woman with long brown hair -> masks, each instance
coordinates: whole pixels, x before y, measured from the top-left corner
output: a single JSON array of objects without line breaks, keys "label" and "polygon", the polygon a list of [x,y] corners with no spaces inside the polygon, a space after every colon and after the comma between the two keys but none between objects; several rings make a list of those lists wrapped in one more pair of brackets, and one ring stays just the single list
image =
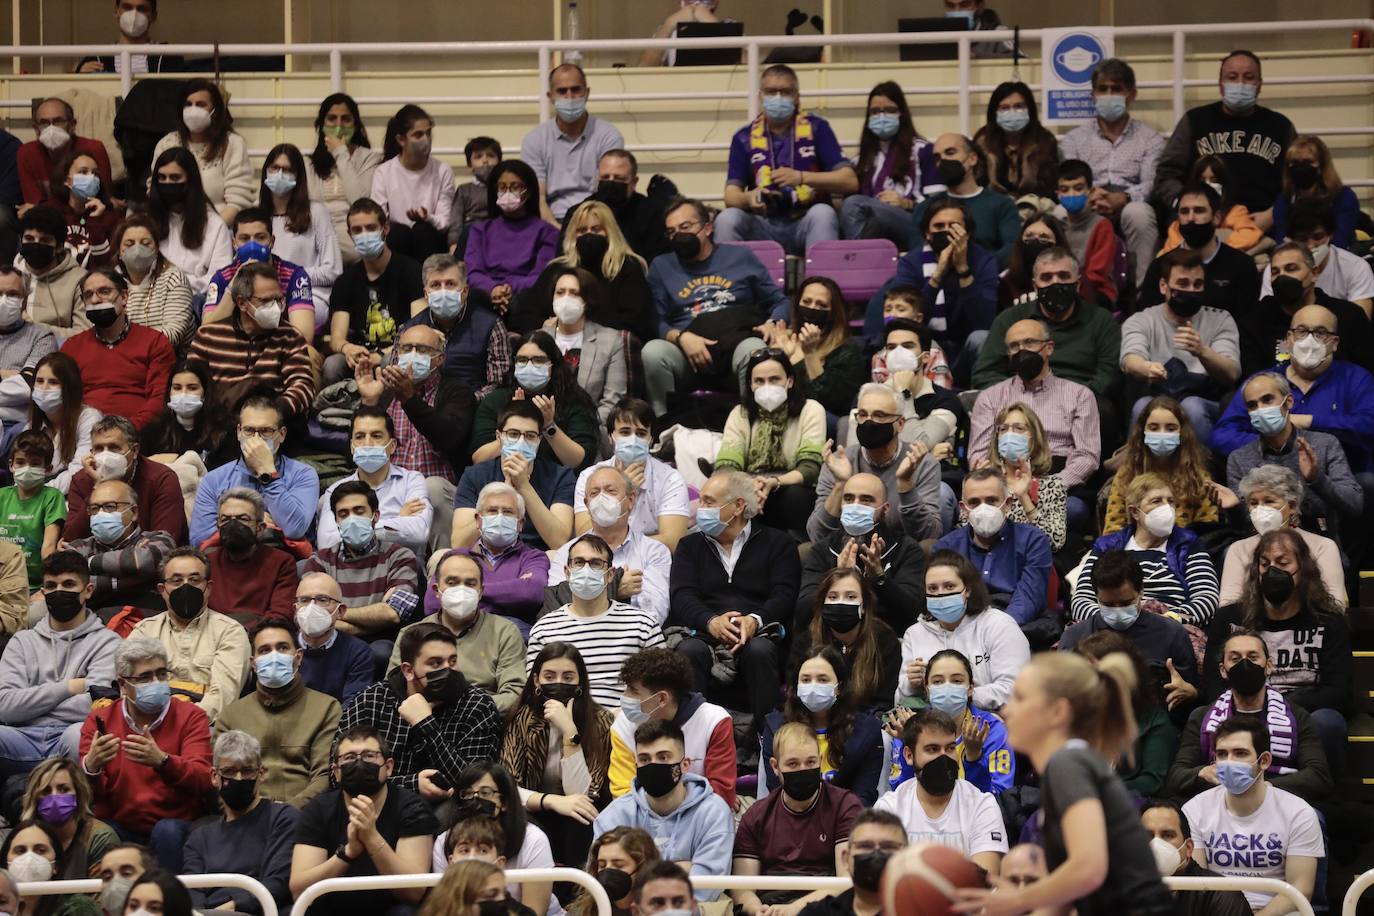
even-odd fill
[{"label": "woman with long brown hair", "polygon": [[181,125],[158,141],[153,154],[156,159],[168,148],[183,147],[194,155],[206,197],[225,224],[230,224],[239,210],[253,205],[256,188],[255,173],[250,164],[246,142],[232,127],[233,119],[222,91],[215,82],[200,77],[185,82],[180,95]]},{"label": "woman with long brown hair", "polygon": [[[987,182],[990,188],[1017,198],[1028,194],[1051,201],[1055,196],[1057,181],[1058,145],[1054,135],[1039,122],[1035,95],[1026,84],[1018,81],[1002,82],[994,89],[987,106],[985,123],[974,136],[973,143],[982,150],[986,160]],[[1035,209],[1042,209],[1038,201]]]},{"label": "woman with long brown hair", "polygon": [[272,251],[277,257],[303,267],[310,279],[316,314],[313,331],[323,327],[329,318],[331,289],[344,268],[340,246],[327,205],[311,199],[305,161],[301,152],[294,144],[282,143],[272,148],[264,159],[257,206],[272,217],[271,229],[274,239]]},{"label": "woman with long brown hair", "polygon": [[47,432],[54,442],[53,475],[47,483],[66,494],[74,474],[83,470],[83,460],[90,450],[91,429],[103,416],[99,410],[84,403],[84,387],[78,365],[69,355],[58,351],[45,355],[36,365],[29,416],[29,429]]},{"label": "woman with long brown hair", "polygon": [[[586,871],[596,877],[606,891],[611,900],[613,916],[627,916],[631,911],[630,892],[634,875],[641,869],[660,860],[660,853],[654,840],[645,830],[620,825],[594,839],[589,852]],[[588,893],[584,891],[566,908],[570,916],[594,916],[597,912],[596,904]]]},{"label": "woman with long brown hair", "polygon": [[63,843],[59,858],[64,862],[64,870],[53,877],[60,879],[82,879],[88,876],[89,867],[97,863],[107,850],[121,842],[112,827],[93,817],[91,810],[92,792],[89,781],[76,761],[54,756],[42,762],[30,772],[21,803],[20,818],[26,820],[38,818],[52,828]]},{"label": "woman with long brown hair", "polygon": [[1349,249],[1354,241],[1356,225],[1360,213],[1358,200],[1353,190],[1344,184],[1335,167],[1330,149],[1318,135],[1305,134],[1294,137],[1285,153],[1281,192],[1272,209],[1273,226],[1270,234],[1280,243],[1285,240],[1288,216],[1292,207],[1300,201],[1314,201],[1331,209],[1335,228],[1329,243],[1338,248]]},{"label": "woman with long brown hair", "polygon": [[798,667],[813,647],[830,646],[844,658],[852,673],[847,689],[856,708],[868,710],[888,709],[897,683],[901,660],[900,643],[895,632],[878,614],[879,599],[871,583],[856,568],[845,566],[830,570],[821,579],[816,588],[812,615],[808,623],[804,623],[793,645],[791,663]]},{"label": "woman with long brown hair", "polygon": [[812,276],[802,280],[794,299],[789,323],[785,326],[780,322],[765,324],[763,335],[766,342],[783,350],[797,371],[798,378],[806,381],[811,396],[834,417],[846,415],[854,403],[859,388],[865,380],[866,365],[860,347],[850,334],[848,306],[838,283],[828,277]]},{"label": "woman with long brown hair", "polygon": [[508,902],[503,869],[496,865],[479,859],[467,859],[448,866],[439,882],[427,896],[418,916],[479,916],[482,910],[480,905],[487,902]]},{"label": "woman with long brown hair", "polygon": [[164,255],[158,240],[158,225],[148,214],[135,214],[128,217],[115,228],[111,241],[113,254],[118,263],[117,268],[128,282],[126,314],[131,322],[155,329],[166,335],[174,347],[181,347],[189,340],[196,327],[196,320],[191,307],[192,292],[186,275]]},{"label": "woman with long brown hair", "polygon": [[1208,467],[1210,456],[1182,405],[1172,397],[1161,395],[1149,399],[1137,413],[1122,451],[1119,466],[1109,490],[1103,533],[1109,534],[1126,527],[1128,521],[1124,496],[1131,482],[1136,476],[1148,472],[1159,475],[1169,484],[1174,500],[1174,522],[1180,527],[1189,527],[1197,523],[1216,523],[1219,519],[1218,508],[1212,497]]},{"label": "woman with long brown hair", "polygon": [[939,184],[932,144],[921,136],[915,125],[904,93],[897,83],[889,80],[878,83],[869,93],[866,106],[867,115],[859,142],[859,151],[852,161],[859,178],[859,192],[846,198],[840,209],[841,234],[845,239],[888,238],[904,249],[910,244],[911,214],[917,203],[925,198],[925,187]]}]

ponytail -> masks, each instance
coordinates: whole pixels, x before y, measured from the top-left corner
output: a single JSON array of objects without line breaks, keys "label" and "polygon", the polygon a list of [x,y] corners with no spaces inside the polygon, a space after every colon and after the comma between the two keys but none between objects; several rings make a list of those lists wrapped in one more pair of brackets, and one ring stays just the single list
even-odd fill
[{"label": "ponytail", "polygon": [[1133,697],[1137,682],[1134,665],[1129,656],[1120,652],[1109,653],[1095,664],[1078,654],[1059,652],[1044,652],[1036,655],[1031,663],[1043,677],[1043,690],[1051,700],[1061,698],[1068,702],[1071,715],[1069,731],[1072,736],[1086,741],[1099,754],[1109,761],[1125,760],[1130,764],[1138,735],[1136,718],[1133,709]]}]

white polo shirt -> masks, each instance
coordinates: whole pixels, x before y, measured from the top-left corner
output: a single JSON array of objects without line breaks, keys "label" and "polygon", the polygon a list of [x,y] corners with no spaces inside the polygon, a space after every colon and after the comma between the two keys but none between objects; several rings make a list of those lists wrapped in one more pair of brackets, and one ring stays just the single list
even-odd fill
[{"label": "white polo shirt", "polygon": [[[682,475],[672,466],[651,456],[646,459],[644,485],[638,495],[630,521],[631,530],[646,536],[656,535],[658,531],[658,517],[668,515],[690,518],[688,488]],[[611,458],[588,467],[579,474],[576,482],[573,503],[578,513],[585,512],[585,494],[587,482],[594,471],[605,466],[619,467],[617,459]]]}]

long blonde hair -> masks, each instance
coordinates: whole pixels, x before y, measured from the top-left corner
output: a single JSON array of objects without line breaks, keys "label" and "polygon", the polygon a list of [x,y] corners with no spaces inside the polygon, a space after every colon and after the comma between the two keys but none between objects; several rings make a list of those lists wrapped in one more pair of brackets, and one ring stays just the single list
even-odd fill
[{"label": "long blonde hair", "polygon": [[1087,742],[1108,761],[1124,760],[1130,765],[1138,735],[1133,699],[1137,683],[1136,671],[1130,658],[1122,653],[1111,653],[1094,663],[1079,655],[1062,652],[1043,652],[1035,655],[1030,663],[1040,675],[1044,692],[1051,701],[1062,698],[1069,703],[1071,715],[1070,734]]},{"label": "long blonde hair", "polygon": [[504,875],[503,870],[495,865],[478,859],[466,859],[449,865],[445,870],[441,879],[426,899],[418,916],[469,916],[477,902],[477,895],[493,875]]},{"label": "long blonde hair", "polygon": [[599,201],[589,200],[579,205],[573,212],[563,236],[561,256],[553,260],[552,264],[576,267],[581,266],[576,246],[576,230],[592,216],[596,217],[606,232],[608,248],[600,266],[600,274],[608,282],[617,277],[627,259],[631,259],[638,263],[641,269],[647,274],[647,265],[643,258],[634,252],[622,233],[613,213],[607,205]]}]

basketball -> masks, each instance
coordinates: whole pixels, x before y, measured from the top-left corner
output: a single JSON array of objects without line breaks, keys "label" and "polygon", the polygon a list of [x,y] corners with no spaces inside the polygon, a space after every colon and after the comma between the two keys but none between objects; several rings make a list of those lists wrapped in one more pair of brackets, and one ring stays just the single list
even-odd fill
[{"label": "basketball", "polygon": [[955,888],[986,887],[986,882],[982,871],[953,847],[938,844],[926,843],[907,847],[892,857],[885,868],[882,883],[883,912],[902,916],[948,916]]}]

